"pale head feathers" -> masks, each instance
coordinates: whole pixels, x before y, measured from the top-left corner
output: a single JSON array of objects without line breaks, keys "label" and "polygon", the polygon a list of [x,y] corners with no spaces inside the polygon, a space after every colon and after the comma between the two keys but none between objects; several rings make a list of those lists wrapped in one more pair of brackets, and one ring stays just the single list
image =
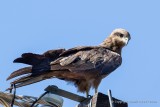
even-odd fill
[{"label": "pale head feathers", "polygon": [[125,37],[128,38],[129,41],[131,38],[129,32],[127,30],[120,28],[117,29],[113,30],[111,34],[109,35],[112,36],[114,35],[121,36],[116,34],[121,34]]},{"label": "pale head feathers", "polygon": [[99,45],[105,47],[111,50],[120,54],[121,54],[121,51],[124,46],[128,44],[128,43],[131,38],[129,32],[127,30],[121,28],[117,29],[116,29],[112,31],[112,33]]}]

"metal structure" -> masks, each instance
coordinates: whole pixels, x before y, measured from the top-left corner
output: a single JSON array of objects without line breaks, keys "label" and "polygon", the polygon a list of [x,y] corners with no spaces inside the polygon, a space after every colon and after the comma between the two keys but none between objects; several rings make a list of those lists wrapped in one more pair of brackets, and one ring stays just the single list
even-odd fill
[{"label": "metal structure", "polygon": [[[91,96],[88,98],[83,97],[73,93],[66,91],[62,89],[59,89],[57,86],[51,85],[46,88],[45,87],[45,91],[39,98],[30,96],[19,96],[14,94],[8,93],[0,92],[0,105],[4,105],[6,107],[11,107],[11,104],[14,104],[15,106],[22,107],[62,107],[63,105],[63,99],[62,97],[68,98],[68,99],[79,102],[79,104],[75,107],[128,107],[128,105],[127,103],[117,99],[113,97],[112,98],[111,90],[108,90],[108,95],[103,94],[101,93],[97,93],[93,96]],[[14,97],[14,101],[13,99]],[[15,103],[12,103],[13,102]]]},{"label": "metal structure", "polygon": [[90,101],[92,97],[86,98],[82,96],[80,96],[76,94],[66,91],[62,89],[60,89],[56,86],[55,85],[52,85],[48,86],[45,90],[46,92],[50,92],[50,93],[54,94],[67,98],[71,100],[76,101],[84,105],[88,104]]},{"label": "metal structure", "polygon": [[60,89],[56,86],[55,85],[51,85],[49,86],[44,90],[49,92],[50,92],[50,93],[59,95],[60,96],[73,100],[79,102],[83,102],[87,100],[90,100],[90,98],[86,98],[82,96],[80,96],[76,94],[66,91],[62,89]]},{"label": "metal structure", "polygon": [[[63,101],[61,97],[55,96],[51,94],[46,94],[46,96],[44,96],[44,97],[40,99],[36,102],[34,107],[46,107],[44,106],[49,107],[62,107]],[[36,97],[28,96],[22,95],[24,96],[16,95],[15,96],[15,97],[13,105],[19,107],[30,107],[36,99],[39,99]],[[11,107],[13,96],[14,98],[14,95],[10,93],[0,92],[0,107],[2,106],[7,107]],[[53,96],[54,98],[54,99],[52,98]]]},{"label": "metal structure", "polygon": [[[86,98],[82,96],[80,96],[76,94],[66,91],[62,89],[59,89],[57,86],[52,85],[48,86],[45,90],[46,92],[50,92],[50,93],[58,95],[78,102],[80,103],[75,107],[128,107],[128,104],[125,102],[112,97],[111,90],[108,90],[108,95],[107,95],[100,93],[96,93],[95,95],[88,98]],[[120,102],[122,103],[117,103]]]}]

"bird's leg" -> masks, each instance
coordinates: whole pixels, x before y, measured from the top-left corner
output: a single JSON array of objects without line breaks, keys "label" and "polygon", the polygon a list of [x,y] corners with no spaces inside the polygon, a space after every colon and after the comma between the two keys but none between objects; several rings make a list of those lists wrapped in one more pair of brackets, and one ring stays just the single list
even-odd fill
[{"label": "bird's leg", "polygon": [[89,96],[89,92],[87,90],[86,92],[86,98],[90,97]]},{"label": "bird's leg", "polygon": [[96,87],[95,90],[95,95],[98,91],[98,87]]},{"label": "bird's leg", "polygon": [[88,86],[86,90],[86,97],[89,98],[90,97],[89,93],[90,87]]},{"label": "bird's leg", "polygon": [[98,87],[101,81],[101,78],[97,78],[94,82],[94,85],[93,83],[95,90],[95,94],[98,93]]}]

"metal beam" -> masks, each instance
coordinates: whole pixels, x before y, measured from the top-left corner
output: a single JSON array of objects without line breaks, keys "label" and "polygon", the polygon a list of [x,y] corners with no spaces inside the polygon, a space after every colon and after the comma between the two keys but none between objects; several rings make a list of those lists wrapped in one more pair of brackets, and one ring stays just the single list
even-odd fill
[{"label": "metal beam", "polygon": [[49,86],[44,90],[53,94],[54,94],[67,98],[78,102],[82,102],[90,100],[90,98],[86,98],[82,96],[80,96],[76,94],[70,92],[60,89],[56,86],[55,85],[51,85]]}]

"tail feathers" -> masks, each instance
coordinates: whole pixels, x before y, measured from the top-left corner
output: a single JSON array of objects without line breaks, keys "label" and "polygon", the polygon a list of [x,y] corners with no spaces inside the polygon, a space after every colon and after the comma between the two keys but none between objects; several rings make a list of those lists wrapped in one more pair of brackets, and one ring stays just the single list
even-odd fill
[{"label": "tail feathers", "polygon": [[[23,76],[18,79],[17,79],[10,84],[15,84],[17,88],[20,87],[34,83],[50,78],[55,76],[51,75],[49,75],[53,73],[49,72],[51,70],[50,63],[50,62],[55,60],[60,57],[58,56],[66,50],[64,49],[60,49],[56,50],[50,50],[42,54],[42,55],[30,53],[26,53],[22,54],[22,56],[14,60],[14,62],[18,63],[22,63],[32,65],[31,67],[26,67],[13,72],[7,79],[8,80],[22,75]],[[29,75],[24,75],[24,74],[28,74]]]},{"label": "tail feathers", "polygon": [[45,76],[41,75],[37,76],[33,76],[29,74],[30,75],[28,75],[24,77],[22,77],[12,82],[11,84],[15,84],[16,85],[16,89],[17,88],[28,85],[35,83],[36,83],[45,79],[47,79],[43,77]]},{"label": "tail feathers", "polygon": [[41,60],[45,58],[45,57],[46,56],[37,54],[29,53],[26,53],[22,54],[22,56],[18,58],[13,61],[15,63],[22,63],[31,65],[35,65],[39,63]]},{"label": "tail feathers", "polygon": [[[44,80],[43,77],[43,75],[38,76],[36,77],[32,77],[31,74],[28,75],[24,77],[21,77],[21,78],[14,80],[16,81],[11,82],[11,84],[15,84],[16,89],[17,88],[28,85],[38,82]],[[9,87],[11,88],[6,89],[6,91],[14,89],[12,88],[14,87]]]},{"label": "tail feathers", "polygon": [[6,79],[9,80],[15,77],[25,74],[31,73],[32,71],[32,67],[27,67],[20,69],[16,71],[15,70],[12,74],[11,72],[10,76]]},{"label": "tail feathers", "polygon": [[25,53],[21,55],[22,56],[18,58],[13,61],[13,62],[18,63],[22,63],[32,65],[37,65],[42,61],[45,59],[48,59],[50,61],[56,60],[60,55],[61,54],[66,50],[64,49],[58,49],[56,50],[51,50],[47,51],[41,55],[39,54],[29,53]]},{"label": "tail feathers", "polygon": [[14,81],[11,82],[11,84],[18,84],[28,80],[31,79],[32,75],[31,77],[31,74],[27,74],[29,75],[26,75],[14,80]]},{"label": "tail feathers", "polygon": [[[11,82],[10,84],[16,84],[14,85],[19,84],[30,79],[31,74],[27,74],[29,75],[23,76]],[[6,91],[14,89],[12,88],[14,87],[9,87],[11,88],[6,89]],[[17,86],[16,87],[17,89]]]},{"label": "tail feathers", "polygon": [[[27,77],[27,80],[23,79],[26,81],[20,83],[16,85],[16,89],[17,88],[28,85],[35,83],[36,83],[43,80],[43,76],[40,76],[36,77]],[[21,79],[21,81],[22,81],[22,80]]]},{"label": "tail feathers", "polygon": [[[58,78],[59,76],[59,74],[58,73],[50,72],[46,72],[48,73],[44,73],[39,75],[35,75],[29,74],[21,77],[17,79],[12,82],[11,83],[11,84],[15,84],[16,89],[17,88],[28,85],[39,82],[43,80],[49,79],[52,78],[56,78],[54,77]],[[12,88],[13,87],[9,88],[6,90],[11,90]]]}]

